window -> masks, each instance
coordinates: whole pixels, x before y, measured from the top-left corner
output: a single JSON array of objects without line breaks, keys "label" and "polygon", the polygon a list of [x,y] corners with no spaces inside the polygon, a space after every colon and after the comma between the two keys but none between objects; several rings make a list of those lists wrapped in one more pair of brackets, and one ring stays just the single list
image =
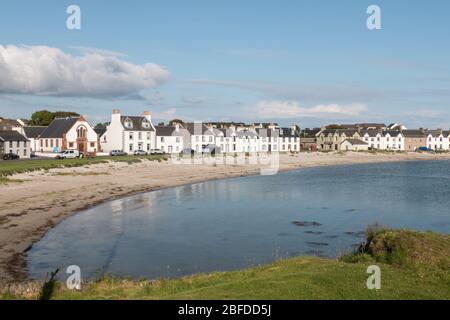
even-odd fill
[{"label": "window", "polygon": [[23,151],[23,155],[26,156],[27,156],[27,149],[24,149]]},{"label": "window", "polygon": [[133,151],[133,144],[130,144],[129,147],[129,151]]},{"label": "window", "polygon": [[213,137],[211,135],[209,138],[209,142],[212,142],[213,141]]},{"label": "window", "polygon": [[138,135],[138,139],[141,140],[142,140],[142,132],[139,132]]},{"label": "window", "polygon": [[133,132],[129,132],[129,140],[133,140],[134,138]]},{"label": "window", "polygon": [[147,140],[150,140],[151,138],[151,133],[149,132],[147,132]]},{"label": "window", "polygon": [[151,146],[149,145],[151,144],[147,144],[147,151],[150,151]]},{"label": "window", "polygon": [[25,140],[24,144],[24,148],[28,147],[27,146],[27,142]]},{"label": "window", "polygon": [[54,145],[54,141],[52,138],[50,141],[50,146],[52,149]]},{"label": "window", "polygon": [[12,148],[13,148],[13,143],[11,140],[9,143],[9,147]]},{"label": "window", "polygon": [[73,142],[70,142],[69,144],[69,148],[73,148],[74,145]]},{"label": "window", "polygon": [[199,142],[199,136],[196,136],[196,142]]},{"label": "window", "polygon": [[133,128],[133,125],[131,120],[130,119],[126,119],[128,120],[125,120],[125,127],[129,129]]},{"label": "window", "polygon": [[48,147],[48,139],[45,139],[45,147]]},{"label": "window", "polygon": [[178,137],[176,137],[176,142],[179,143],[180,142],[180,138]]},{"label": "window", "polygon": [[56,147],[59,147],[59,139],[56,139]]},{"label": "window", "polygon": [[91,142],[90,145],[91,148],[94,148],[95,146],[95,142]]},{"label": "window", "polygon": [[81,127],[78,127],[77,132],[77,138],[86,138],[87,129],[83,126],[79,126]]},{"label": "window", "polygon": [[164,137],[161,137],[160,139],[161,143],[164,143]]}]

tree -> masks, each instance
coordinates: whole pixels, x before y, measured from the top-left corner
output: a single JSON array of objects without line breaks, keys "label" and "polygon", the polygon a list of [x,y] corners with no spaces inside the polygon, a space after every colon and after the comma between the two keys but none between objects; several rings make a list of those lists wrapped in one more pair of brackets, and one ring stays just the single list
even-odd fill
[{"label": "tree", "polygon": [[178,119],[174,119],[169,122],[169,126],[173,126],[175,124],[184,124],[184,122],[182,120]]},{"label": "tree", "polygon": [[61,111],[51,112],[47,110],[39,110],[41,111],[34,112],[31,117],[31,119],[29,123],[30,126],[47,126],[56,118],[77,117],[81,116],[78,113],[72,112]]},{"label": "tree", "polygon": [[53,121],[54,117],[52,112],[46,110],[42,110],[40,111],[34,112],[31,117],[31,119],[29,123],[31,126],[47,126]]}]

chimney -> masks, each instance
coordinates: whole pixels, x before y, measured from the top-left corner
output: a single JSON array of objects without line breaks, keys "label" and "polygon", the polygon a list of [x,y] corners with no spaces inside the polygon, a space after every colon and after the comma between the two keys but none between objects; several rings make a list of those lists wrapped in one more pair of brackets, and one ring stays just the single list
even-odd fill
[{"label": "chimney", "polygon": [[148,121],[152,122],[152,120],[151,113],[148,111],[144,111],[143,116],[144,114],[144,116]]},{"label": "chimney", "polygon": [[176,123],[175,126],[175,131],[178,132],[179,132],[180,128],[180,124],[178,123]]},{"label": "chimney", "polygon": [[112,110],[111,123],[115,123],[116,122],[120,123],[121,115],[121,114],[119,109],[114,109]]}]

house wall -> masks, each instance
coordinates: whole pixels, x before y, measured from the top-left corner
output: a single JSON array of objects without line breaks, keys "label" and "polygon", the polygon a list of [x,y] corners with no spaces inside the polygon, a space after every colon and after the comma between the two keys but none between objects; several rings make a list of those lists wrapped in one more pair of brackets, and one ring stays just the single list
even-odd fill
[{"label": "house wall", "polygon": [[79,140],[77,131],[80,127],[84,127],[86,130],[86,138],[84,143],[85,145],[85,152],[92,153],[96,153],[100,149],[98,145],[98,138],[97,134],[87,121],[77,121],[73,127],[66,133],[61,150],[71,150],[73,149],[80,150],[80,146],[78,142]]},{"label": "house wall", "polygon": [[427,138],[427,147],[434,150],[448,150],[450,149],[449,142],[449,137],[444,137],[442,134],[438,136],[434,136],[430,134]]},{"label": "house wall", "polygon": [[63,144],[63,139],[61,138],[40,138],[39,141],[39,148],[40,152],[52,153],[53,152],[58,152],[63,149],[62,148]]},{"label": "house wall", "polygon": [[427,145],[426,137],[405,137],[404,141],[404,149],[407,151],[414,151],[419,148],[422,147],[426,147]]},{"label": "house wall", "polygon": [[165,152],[166,153],[178,153],[183,151],[184,147],[183,137],[181,136],[157,136],[156,139],[156,148],[161,150]]},{"label": "house wall", "polygon": [[345,141],[341,143],[340,150],[345,151],[366,151],[369,149],[369,145],[354,145],[347,141]]},{"label": "house wall", "polygon": [[30,158],[30,153],[31,155],[29,141],[6,141],[4,142],[0,142],[1,143],[0,150],[0,154],[3,155],[9,153],[13,153],[19,155],[22,159],[26,158]]}]

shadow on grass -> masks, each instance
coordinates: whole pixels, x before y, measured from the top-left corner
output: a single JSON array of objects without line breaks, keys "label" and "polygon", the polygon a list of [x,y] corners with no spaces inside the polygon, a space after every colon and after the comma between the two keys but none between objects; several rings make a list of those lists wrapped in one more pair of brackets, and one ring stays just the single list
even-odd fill
[{"label": "shadow on grass", "polygon": [[52,297],[55,290],[56,284],[57,286],[56,276],[60,269],[56,269],[56,270],[50,273],[50,279],[47,280],[48,274],[47,275],[46,279],[42,288],[42,290],[39,297],[39,300],[50,300]]}]

